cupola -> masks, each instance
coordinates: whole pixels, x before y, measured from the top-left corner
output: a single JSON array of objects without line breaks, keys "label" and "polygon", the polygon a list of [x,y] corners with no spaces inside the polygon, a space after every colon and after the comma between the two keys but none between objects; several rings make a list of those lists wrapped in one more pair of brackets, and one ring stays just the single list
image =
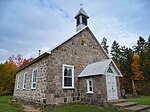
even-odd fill
[{"label": "cupola", "polygon": [[75,17],[76,21],[76,31],[78,31],[82,29],[83,28],[88,25],[88,21],[87,21],[89,17],[86,12],[85,12],[83,8],[79,8],[81,9],[79,10]]}]

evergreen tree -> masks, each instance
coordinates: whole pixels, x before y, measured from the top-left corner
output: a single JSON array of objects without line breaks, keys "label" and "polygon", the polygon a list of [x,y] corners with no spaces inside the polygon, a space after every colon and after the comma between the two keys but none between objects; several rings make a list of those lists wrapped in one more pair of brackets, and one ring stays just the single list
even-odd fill
[{"label": "evergreen tree", "polygon": [[141,53],[140,51],[140,58],[139,62],[141,73],[142,71],[142,76],[144,76],[145,80],[150,80],[150,37],[149,35],[148,41],[146,43],[145,49],[142,49]]},{"label": "evergreen tree", "polygon": [[111,55],[113,56],[113,60],[117,63],[119,63],[120,56],[121,50],[120,52],[120,47],[119,42],[118,44],[115,40],[112,44],[111,49]]},{"label": "evergreen tree", "polygon": [[107,38],[103,37],[101,44],[104,49],[108,55],[108,52],[109,54],[108,49],[109,45],[107,45]]},{"label": "evergreen tree", "polygon": [[135,51],[135,52],[139,54],[141,51],[145,49],[146,44],[145,39],[141,36],[139,36],[139,39],[137,41],[137,46],[133,46],[133,47]]}]

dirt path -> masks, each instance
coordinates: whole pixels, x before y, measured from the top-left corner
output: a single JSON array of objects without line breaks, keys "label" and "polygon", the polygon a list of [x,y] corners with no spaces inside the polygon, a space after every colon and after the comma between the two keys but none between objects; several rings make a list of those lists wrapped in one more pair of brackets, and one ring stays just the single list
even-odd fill
[{"label": "dirt path", "polygon": [[23,111],[26,112],[42,112],[40,108],[36,108],[32,106],[28,105],[24,105],[23,103],[22,108],[23,106]]}]

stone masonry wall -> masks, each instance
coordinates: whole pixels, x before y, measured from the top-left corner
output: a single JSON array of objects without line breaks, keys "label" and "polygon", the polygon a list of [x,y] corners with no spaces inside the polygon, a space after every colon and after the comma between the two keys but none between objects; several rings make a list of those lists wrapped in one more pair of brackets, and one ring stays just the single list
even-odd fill
[{"label": "stone masonry wall", "polygon": [[118,97],[120,100],[121,96],[121,91],[120,88],[121,90],[120,86],[120,82],[119,78],[121,77],[116,77],[117,90],[118,93]]},{"label": "stone masonry wall", "polygon": [[[80,100],[80,95],[78,83],[78,76],[83,69],[84,69],[87,64],[95,62],[100,61],[107,58],[104,54],[101,48],[98,44],[93,36],[88,29],[88,27],[77,34],[75,35],[68,41],[56,48],[52,51],[50,57],[49,55],[48,72],[48,82],[46,99],[46,103],[49,104],[53,104],[66,103],[73,102],[77,100]],[[75,89],[62,89],[62,66],[63,64],[74,65],[75,69]]]},{"label": "stone masonry wall", "polygon": [[[24,100],[36,102],[43,103],[46,97],[46,90],[47,82],[46,84],[47,78],[47,71],[48,57],[44,57],[44,58],[33,64],[24,69],[18,73],[16,74],[16,78],[14,92],[14,97]],[[37,68],[38,70],[37,82],[36,89],[31,89],[32,77],[32,73],[33,69],[34,69]],[[23,89],[23,79],[24,73],[27,73],[27,84],[26,89]],[[22,76],[21,77],[20,89],[17,89],[17,80],[18,76]]]},{"label": "stone masonry wall", "polygon": [[[96,76],[84,78],[80,78],[79,81],[80,95],[81,101],[92,104],[103,105],[104,105],[104,101],[105,102],[107,97],[106,82],[106,76],[104,75],[98,75],[100,76]],[[93,94],[88,94],[87,91],[87,85],[86,80],[88,79],[92,79],[93,83]]]}]

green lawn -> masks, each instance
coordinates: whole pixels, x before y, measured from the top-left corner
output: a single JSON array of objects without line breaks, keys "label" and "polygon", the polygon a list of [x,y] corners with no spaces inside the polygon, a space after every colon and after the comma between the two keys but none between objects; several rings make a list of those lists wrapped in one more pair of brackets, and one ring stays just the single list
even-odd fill
[{"label": "green lawn", "polygon": [[135,98],[130,95],[129,96],[129,100],[135,102],[137,102],[142,105],[150,105],[150,96],[139,96],[136,98]]},{"label": "green lawn", "polygon": [[0,112],[21,112],[22,111],[21,107],[17,104],[11,101],[12,97],[13,96],[0,96]]},{"label": "green lawn", "polygon": [[74,104],[69,104],[65,105],[57,106],[52,109],[51,109],[46,112],[120,112],[120,111],[109,109],[104,108],[91,105],[76,103]]}]

